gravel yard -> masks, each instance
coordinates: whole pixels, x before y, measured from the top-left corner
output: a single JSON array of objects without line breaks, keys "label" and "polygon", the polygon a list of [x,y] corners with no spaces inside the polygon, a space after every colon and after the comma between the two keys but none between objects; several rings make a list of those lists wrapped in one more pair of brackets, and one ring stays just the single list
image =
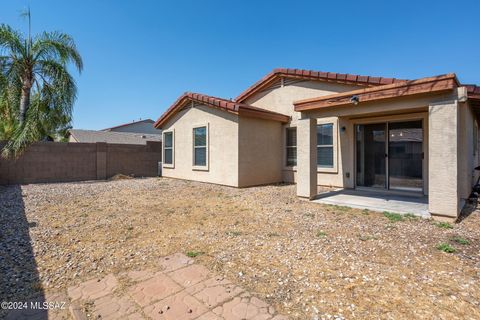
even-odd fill
[{"label": "gravel yard", "polygon": [[[475,212],[459,224],[451,225],[408,217],[404,218],[361,210],[310,203],[296,198],[294,185],[269,186],[241,189],[163,178],[151,178],[101,182],[52,184],[0,187],[0,301],[20,301],[39,292],[59,292],[88,279],[109,274],[157,266],[160,257],[177,252],[188,253],[212,271],[224,275],[294,319],[377,319],[480,319],[480,213]],[[437,248],[442,243],[444,251]]]}]

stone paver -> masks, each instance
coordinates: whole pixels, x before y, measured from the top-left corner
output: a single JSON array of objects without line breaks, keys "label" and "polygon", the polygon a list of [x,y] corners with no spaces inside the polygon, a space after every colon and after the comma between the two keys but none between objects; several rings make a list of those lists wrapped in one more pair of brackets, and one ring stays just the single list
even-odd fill
[{"label": "stone paver", "polygon": [[109,273],[105,278],[101,279],[95,279],[87,281],[75,287],[68,288],[68,295],[72,301],[81,300],[92,300],[97,299],[104,296],[112,293],[116,289],[118,282],[115,276]]},{"label": "stone paver", "polygon": [[[140,314],[139,313],[135,313],[130,315],[129,315],[125,317],[120,318],[120,319],[131,320],[144,320],[148,319],[146,318]],[[280,319],[278,320],[282,320],[284,319]]]},{"label": "stone paver", "polygon": [[229,281],[221,277],[215,277],[201,282],[193,286],[186,289],[186,291],[194,295],[198,299],[204,303],[210,308],[215,307],[224,302],[231,299],[244,291],[241,287],[236,286]]},{"label": "stone paver", "polygon": [[93,279],[80,284],[67,290],[71,301],[67,302],[72,317],[76,320],[86,320],[88,315],[88,319],[101,319],[105,320],[114,319],[141,320],[148,319],[171,320],[288,320],[286,316],[278,315],[273,308],[263,301],[253,296],[228,280],[212,273],[202,265],[194,264],[194,260],[178,253],[161,259],[159,270],[152,269],[129,271],[120,274],[118,278],[111,274],[102,279]]},{"label": "stone paver", "polygon": [[148,279],[152,277],[157,273],[152,270],[142,270],[140,271],[130,271],[123,274],[122,275],[126,276],[130,280],[135,282],[139,281],[143,281]]},{"label": "stone paver", "polygon": [[175,254],[161,258],[159,264],[163,267],[163,271],[165,272],[169,272],[177,269],[185,267],[194,263],[194,260],[180,253],[175,253]]},{"label": "stone paver", "polygon": [[214,313],[210,311],[195,319],[196,320],[223,320],[225,319],[221,317],[214,314]]},{"label": "stone paver", "polygon": [[144,309],[145,314],[153,319],[166,320],[189,320],[194,319],[208,311],[208,309],[204,305],[191,295],[184,291],[183,291],[158,302]]},{"label": "stone paver", "polygon": [[174,271],[168,274],[174,281],[185,287],[188,287],[196,284],[206,279],[211,275],[208,269],[201,265],[190,265],[190,266]]},{"label": "stone paver", "polygon": [[268,306],[268,304],[259,299],[255,297],[251,297],[248,293],[245,293],[240,296],[233,299],[218,307],[213,309],[213,312],[227,320],[265,320],[272,319],[275,312],[273,308]]},{"label": "stone paver", "polygon": [[93,308],[93,314],[94,318],[107,320],[112,319],[120,319],[128,315],[139,314],[135,304],[128,296],[117,297],[117,296],[108,295],[94,301]]},{"label": "stone paver", "polygon": [[80,305],[78,303],[74,302],[69,306],[69,310],[74,320],[87,320],[87,317],[85,311],[84,313],[84,308]]},{"label": "stone paver", "polygon": [[166,275],[162,273],[157,273],[155,276],[130,288],[129,293],[132,297],[136,303],[143,307],[148,305],[158,300],[165,298],[170,295],[179,291],[183,289],[181,287]]}]

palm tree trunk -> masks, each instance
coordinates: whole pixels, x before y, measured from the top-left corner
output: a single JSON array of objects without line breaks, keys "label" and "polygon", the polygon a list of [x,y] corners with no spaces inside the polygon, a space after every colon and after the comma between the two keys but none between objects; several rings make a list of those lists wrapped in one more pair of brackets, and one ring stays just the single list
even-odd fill
[{"label": "palm tree trunk", "polygon": [[21,126],[24,122],[26,117],[26,113],[30,105],[30,97],[31,87],[28,83],[24,83],[22,87],[19,115],[19,122]]}]

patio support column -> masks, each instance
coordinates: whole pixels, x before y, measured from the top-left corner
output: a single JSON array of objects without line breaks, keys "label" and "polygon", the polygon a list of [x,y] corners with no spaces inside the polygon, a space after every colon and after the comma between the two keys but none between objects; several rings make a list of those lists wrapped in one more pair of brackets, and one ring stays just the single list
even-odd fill
[{"label": "patio support column", "polygon": [[457,218],[463,204],[460,202],[458,190],[458,160],[459,114],[458,102],[456,100],[445,102],[432,104],[429,106],[428,147],[428,164],[429,172],[428,176],[429,182],[428,192],[429,210],[430,214],[440,220],[452,220]]},{"label": "patio support column", "polygon": [[317,193],[317,171],[316,148],[316,119],[307,118],[298,120],[297,129],[297,196],[312,199]]}]

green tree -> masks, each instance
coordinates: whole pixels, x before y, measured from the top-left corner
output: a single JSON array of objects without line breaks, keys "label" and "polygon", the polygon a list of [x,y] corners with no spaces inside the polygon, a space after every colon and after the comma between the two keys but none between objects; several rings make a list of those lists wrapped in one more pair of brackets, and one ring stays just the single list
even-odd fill
[{"label": "green tree", "polygon": [[70,127],[72,111],[77,91],[75,81],[68,71],[68,65],[73,64],[80,73],[83,68],[83,61],[71,36],[60,32],[44,32],[32,38],[30,30],[30,12],[25,13],[29,20],[29,31],[26,37],[21,33],[4,24],[0,25],[0,140],[8,140],[2,152],[3,157],[13,156],[17,157],[33,142],[41,140],[46,137],[66,131]]}]

